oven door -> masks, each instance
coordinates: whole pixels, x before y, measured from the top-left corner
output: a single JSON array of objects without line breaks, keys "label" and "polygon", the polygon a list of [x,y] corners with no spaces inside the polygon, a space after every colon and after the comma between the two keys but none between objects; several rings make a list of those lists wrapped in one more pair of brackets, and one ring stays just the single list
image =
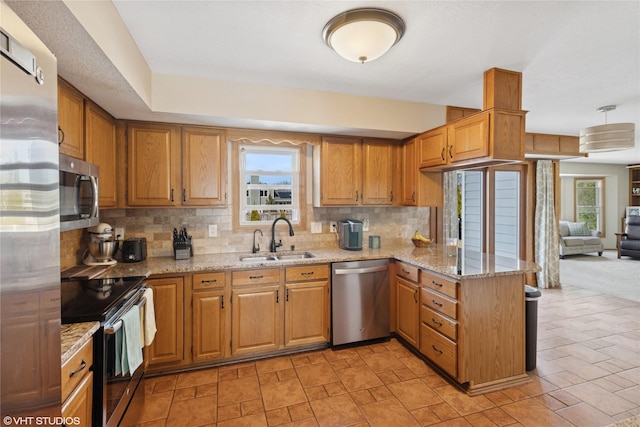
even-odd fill
[{"label": "oven door", "polygon": [[[104,377],[105,385],[104,389],[105,397],[106,423],[106,427],[117,426],[121,420],[126,409],[142,377],[145,363],[143,358],[143,361],[134,372],[129,372],[116,374],[116,333],[122,328],[123,322],[120,318],[105,323],[104,331],[105,343],[104,351],[105,353],[105,373]],[[141,296],[136,304],[141,311],[146,302],[145,298]],[[141,329],[145,326],[141,321]],[[138,294],[142,295],[144,288]],[[142,353],[144,359],[144,350]]]}]

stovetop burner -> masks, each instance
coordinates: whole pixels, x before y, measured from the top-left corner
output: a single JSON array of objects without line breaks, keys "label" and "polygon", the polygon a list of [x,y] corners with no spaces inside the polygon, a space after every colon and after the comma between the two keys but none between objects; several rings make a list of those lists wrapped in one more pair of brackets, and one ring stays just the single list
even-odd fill
[{"label": "stovetop burner", "polygon": [[143,285],[145,277],[128,277],[122,278],[79,280],[61,280],[61,311],[62,323],[72,323],[88,321],[103,321],[107,319],[121,307],[134,292]]}]

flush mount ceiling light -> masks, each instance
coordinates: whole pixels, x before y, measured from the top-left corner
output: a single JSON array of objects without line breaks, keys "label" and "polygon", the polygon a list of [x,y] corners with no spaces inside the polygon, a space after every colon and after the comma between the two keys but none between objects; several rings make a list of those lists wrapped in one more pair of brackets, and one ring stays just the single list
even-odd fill
[{"label": "flush mount ceiling light", "polygon": [[364,63],[377,59],[385,53],[402,38],[405,28],[404,21],[397,15],[387,10],[375,8],[362,8],[347,11],[336,16],[327,23],[323,30],[323,38],[329,47],[330,47],[347,60]]},{"label": "flush mount ceiling light", "polygon": [[588,153],[614,151],[629,149],[634,147],[635,141],[635,123],[606,124],[606,113],[616,109],[616,105],[607,105],[597,109],[597,112],[605,112],[605,125],[596,126],[582,129],[580,133],[579,146],[580,153]]}]

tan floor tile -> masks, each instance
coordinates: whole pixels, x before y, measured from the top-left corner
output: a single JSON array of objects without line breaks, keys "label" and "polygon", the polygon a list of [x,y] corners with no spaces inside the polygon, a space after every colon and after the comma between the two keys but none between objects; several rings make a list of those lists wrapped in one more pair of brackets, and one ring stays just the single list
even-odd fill
[{"label": "tan floor tile", "polygon": [[219,422],[217,423],[217,427],[266,427],[268,426],[265,414],[261,413],[262,414],[255,414],[247,416]]},{"label": "tan floor tile", "polygon": [[577,404],[581,402],[580,400],[571,394],[562,389],[548,393],[549,395],[566,405],[569,406]]},{"label": "tan floor tile", "polygon": [[166,424],[190,426],[201,426],[217,422],[217,408],[215,395],[206,397],[193,399],[172,403]]},{"label": "tan floor tile", "polygon": [[544,376],[544,379],[557,386],[561,388],[567,387],[581,383],[586,381],[585,379],[578,376],[570,372],[564,371],[556,373],[550,375]]},{"label": "tan floor tile", "polygon": [[409,410],[415,409],[428,406],[442,402],[443,400],[438,394],[428,387],[420,379],[416,378],[408,381],[386,385],[389,389],[398,400]]},{"label": "tan floor tile", "polygon": [[402,405],[395,399],[388,399],[386,400],[372,403],[360,406],[360,409],[372,427],[380,426],[381,427],[386,427],[396,425],[406,427],[414,426],[419,427],[420,425],[404,406]]},{"label": "tan floor tile", "polygon": [[474,414],[468,415],[464,417],[465,421],[471,425],[475,427],[494,427],[495,423],[488,418],[485,414],[481,413],[476,413]]},{"label": "tan floor tile", "polygon": [[238,370],[236,369],[230,369],[226,370],[221,370],[219,373],[219,380],[220,382],[238,379]]},{"label": "tan floor tile", "polygon": [[482,412],[483,415],[497,426],[501,427],[505,426],[509,426],[515,424],[516,420],[500,408],[492,408]]},{"label": "tan floor tile", "polygon": [[169,413],[173,396],[173,391],[153,394],[152,397],[146,396],[138,399],[134,396],[121,423],[122,426],[127,426],[154,421],[166,419]]},{"label": "tan floor tile", "polygon": [[557,410],[556,413],[576,426],[585,427],[598,427],[607,426],[616,422],[615,419],[585,403],[580,403],[580,404]]},{"label": "tan floor tile", "polygon": [[402,381],[401,380],[395,373],[389,372],[378,373],[377,375],[381,381],[385,384],[390,384],[394,383]]},{"label": "tan floor tile", "polygon": [[640,387],[638,386],[633,387],[622,390],[615,392],[615,395],[633,403],[640,408]]},{"label": "tan floor tile", "polygon": [[333,396],[347,393],[347,391],[342,383],[338,381],[333,383],[325,384],[324,387],[326,391],[329,396]]},{"label": "tan floor tile", "polygon": [[387,386],[381,386],[377,387],[374,387],[369,389],[369,391],[376,401],[380,401],[392,398],[394,398],[394,396]]},{"label": "tan floor tile", "polygon": [[445,421],[461,417],[460,415],[452,406],[445,402],[442,403],[431,405],[428,408],[439,417],[439,419]]},{"label": "tan floor tile", "polygon": [[501,406],[501,405],[513,402],[513,400],[501,391],[497,391],[497,392],[488,393],[484,395],[484,396],[490,400],[497,406]]},{"label": "tan floor tile", "polygon": [[304,388],[305,393],[309,401],[321,399],[328,397],[328,395],[324,387],[322,386],[313,386],[315,387]]},{"label": "tan floor tile", "polygon": [[252,376],[256,376],[257,374],[256,368],[255,365],[251,365],[253,366],[246,366],[238,369],[237,374],[238,378],[242,378]]},{"label": "tan floor tile", "polygon": [[356,390],[358,391],[350,392],[351,396],[355,403],[359,406],[366,404],[375,402],[376,400],[370,392],[369,390]]},{"label": "tan floor tile", "polygon": [[177,377],[173,377],[173,378],[166,379],[162,381],[157,381],[154,386],[153,389],[153,393],[159,393],[167,391],[173,391],[175,387],[177,379]]},{"label": "tan floor tile", "polygon": [[408,368],[403,368],[405,369],[399,369],[394,371],[394,374],[398,376],[402,382],[403,381],[419,377],[412,370]]},{"label": "tan floor tile", "polygon": [[543,426],[548,427],[573,427],[571,423],[545,407],[534,399],[528,399],[515,402],[501,407],[504,411],[515,419],[524,426],[539,427]]},{"label": "tan floor tile", "polygon": [[572,356],[570,356],[557,360],[556,362],[567,371],[571,372],[578,376],[587,380],[591,380],[606,376],[610,373],[603,369],[577,358]]},{"label": "tan floor tile", "polygon": [[294,405],[288,407],[289,414],[292,421],[300,420],[305,419],[310,417],[314,417],[314,415],[310,405],[308,402],[305,402],[300,404]]},{"label": "tan floor tile", "polygon": [[297,367],[295,368],[301,383],[306,388],[338,381],[338,378],[328,362],[326,361],[309,365]]},{"label": "tan floor tile", "polygon": [[423,377],[435,374],[435,371],[428,366],[424,361],[413,355],[410,357],[405,357],[398,359],[418,377]]},{"label": "tan floor tile", "polygon": [[260,388],[257,377],[249,377],[219,382],[218,399],[218,404],[222,406],[235,403],[257,399],[261,397]]},{"label": "tan floor tile", "polygon": [[175,402],[190,399],[192,399],[196,397],[196,386],[191,386],[193,387],[189,387],[180,389],[176,389],[173,396],[173,401]]},{"label": "tan floor tile", "polygon": [[386,352],[374,353],[365,355],[361,355],[362,360],[376,373],[396,371],[396,370],[405,369],[406,367],[403,363],[398,360],[393,354],[388,351],[384,351]]},{"label": "tan floor tile", "polygon": [[335,359],[337,360],[332,360],[330,363],[333,369],[336,370],[348,368],[350,366],[347,361],[348,360],[342,359]]},{"label": "tan floor tile", "polygon": [[218,369],[212,368],[214,369],[206,369],[183,373],[179,374],[177,380],[175,389],[205,384],[214,383],[218,382]]},{"label": "tan floor tile", "polygon": [[256,399],[249,401],[243,402],[240,404],[241,412],[242,416],[246,416],[254,414],[258,414],[264,412],[264,408],[262,399]]},{"label": "tan floor tile", "polygon": [[430,427],[473,427],[472,425],[463,418],[459,417],[454,419],[448,420],[445,422],[435,424]]},{"label": "tan floor tile", "polygon": [[589,404],[595,408],[611,416],[623,412],[628,411],[636,407],[637,405],[629,401],[603,389],[594,384],[589,383],[586,383],[566,388],[564,390],[584,402]]},{"label": "tan floor tile", "polygon": [[301,419],[299,420],[295,420],[289,423],[284,424],[280,427],[318,427],[318,425],[317,421],[314,417],[310,417],[308,418]]},{"label": "tan floor tile", "polygon": [[282,381],[290,379],[298,379],[297,374],[294,368],[289,368],[291,369],[280,370],[276,372],[279,381]]},{"label": "tan floor tile", "polygon": [[531,376],[531,382],[517,387],[515,388],[517,389],[527,396],[532,397],[541,395],[558,389],[558,386],[549,382],[544,379],[534,375],[535,376]]},{"label": "tan floor tile", "polygon": [[291,422],[291,419],[287,408],[281,408],[268,411],[266,413],[267,422],[269,426],[276,426]]},{"label": "tan floor tile", "polygon": [[441,421],[441,418],[429,408],[425,406],[424,408],[420,408],[410,411],[414,418],[423,426],[429,426],[437,423]]},{"label": "tan floor tile", "polygon": [[293,405],[305,402],[307,401],[307,397],[298,379],[294,379],[268,384],[262,387],[261,386],[262,398],[264,405],[265,411],[270,411],[279,408]]},{"label": "tan floor tile", "polygon": [[136,427],[166,427],[166,420],[164,419],[161,420],[148,422],[149,423],[144,423],[136,424]]},{"label": "tan floor tile", "polygon": [[550,394],[543,394],[545,395],[536,396],[535,399],[540,403],[549,409],[555,411],[562,408],[568,406],[562,402],[554,397]]},{"label": "tan floor tile", "polygon": [[[345,359],[354,357],[358,357],[359,355],[356,349],[350,348],[343,349],[335,349],[330,352],[324,353],[325,358],[328,360]],[[361,349],[361,351],[368,351],[365,349]]]},{"label": "tan floor tile", "polygon": [[319,425],[323,427],[348,426],[360,422],[366,421],[361,412],[351,398],[349,394],[345,394],[312,401],[311,406],[315,415]]},{"label": "tan floor tile", "polygon": [[432,389],[443,386],[447,385],[448,383],[444,378],[439,375],[435,374],[431,375],[430,375],[423,377],[420,378],[426,385]]},{"label": "tan floor tile", "polygon": [[356,357],[351,357],[344,359],[347,363],[348,363],[349,367],[357,367],[365,365],[365,364],[364,360],[360,357],[358,356],[354,356]]},{"label": "tan floor tile", "polygon": [[491,408],[495,406],[494,403],[483,395],[472,397],[461,391],[451,386],[444,386],[435,389],[435,392],[445,401],[450,405],[459,413],[464,416],[477,412],[480,412]]},{"label": "tan floor tile", "polygon": [[[196,387],[196,397],[201,397],[213,395],[217,395],[218,387],[218,383],[215,383],[211,384],[206,384],[200,385]],[[175,401],[175,397],[174,395],[174,399]]]},{"label": "tan floor tile", "polygon": [[227,420],[241,417],[242,415],[240,403],[237,403],[224,406],[218,406],[218,421],[223,421]]},{"label": "tan floor tile", "polygon": [[337,371],[337,375],[344,385],[347,390],[351,392],[356,390],[365,389],[382,385],[383,384],[373,371],[366,365],[349,368],[343,370]]},{"label": "tan floor tile", "polygon": [[291,361],[294,367],[303,366],[305,366],[311,364],[310,360],[309,360],[308,356],[304,355],[294,355],[296,356],[291,356]]},{"label": "tan floor tile", "polygon": [[[257,361],[255,364],[258,373],[261,374],[269,372],[282,371],[280,370],[292,369],[294,365],[293,364],[291,358],[287,357],[276,357],[268,359]],[[304,355],[303,358],[307,358]]]},{"label": "tan floor tile", "polygon": [[269,372],[265,373],[262,373],[258,375],[260,384],[263,385],[270,384],[268,383],[278,382],[279,380],[277,372]]}]

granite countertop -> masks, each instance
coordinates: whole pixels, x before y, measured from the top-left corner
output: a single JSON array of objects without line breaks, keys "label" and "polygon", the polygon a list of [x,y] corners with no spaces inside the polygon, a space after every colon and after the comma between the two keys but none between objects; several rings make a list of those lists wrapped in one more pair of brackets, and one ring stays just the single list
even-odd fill
[{"label": "granite countertop", "polygon": [[86,342],[90,340],[93,335],[99,328],[99,322],[83,322],[85,323],[61,324],[61,364],[63,364],[73,356]]},{"label": "granite countertop", "polygon": [[[394,258],[456,279],[516,274],[526,272],[536,272],[540,270],[536,263],[520,260],[515,260],[478,252],[465,253],[458,257],[446,256],[445,246],[441,244],[433,244],[424,249],[406,245],[395,245],[377,249],[364,249],[360,251],[350,251],[339,249],[308,249],[316,256],[312,258],[258,262],[249,263],[240,261],[240,256],[269,255],[269,253],[232,253],[197,255],[185,260],[176,260],[172,257],[153,257],[141,262],[117,264],[98,278],[105,278],[129,276],[148,276],[154,274],[189,273],[218,270],[263,268],[310,264],[389,258]],[[277,253],[292,253],[287,251],[281,251]]]}]

